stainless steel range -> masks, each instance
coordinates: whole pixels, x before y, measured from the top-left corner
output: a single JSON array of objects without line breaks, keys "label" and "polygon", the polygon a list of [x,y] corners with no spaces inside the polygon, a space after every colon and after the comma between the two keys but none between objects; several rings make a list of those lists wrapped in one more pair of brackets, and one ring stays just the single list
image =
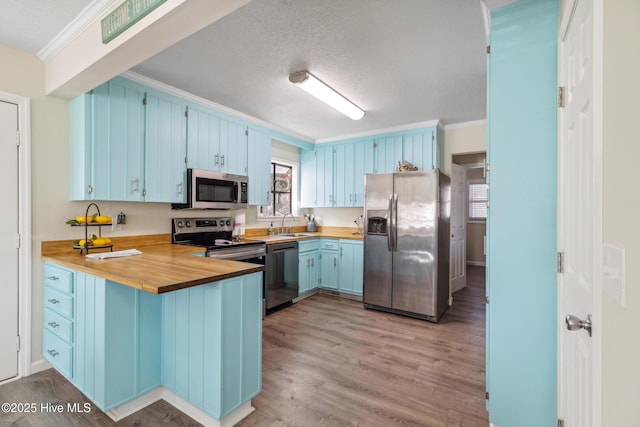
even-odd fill
[{"label": "stainless steel range", "polygon": [[[172,243],[201,247],[205,249],[204,256],[209,258],[226,259],[264,265],[266,260],[266,244],[262,241],[236,241],[232,240],[233,218],[225,217],[218,217],[214,218],[172,218]],[[266,312],[265,287],[265,275],[263,272],[263,318]]]},{"label": "stainless steel range", "polygon": [[232,240],[233,219],[228,217],[219,217],[215,218],[172,218],[172,243],[201,247],[205,248],[205,257],[228,259],[263,264],[266,253],[266,246],[264,241],[236,241]]}]

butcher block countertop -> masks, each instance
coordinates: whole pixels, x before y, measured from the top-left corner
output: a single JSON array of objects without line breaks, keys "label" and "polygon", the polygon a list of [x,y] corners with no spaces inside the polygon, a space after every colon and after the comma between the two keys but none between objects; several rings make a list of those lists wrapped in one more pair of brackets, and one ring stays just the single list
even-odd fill
[{"label": "butcher block countertop", "polygon": [[[264,266],[242,262],[193,256],[204,251],[202,248],[171,244],[171,235],[162,235],[115,237],[111,238],[114,251],[136,248],[143,254],[128,257],[99,259],[88,259],[72,248],[72,241],[56,241],[42,242],[42,259],[48,262],[103,278],[152,293],[159,294],[231,278],[264,270]],[[97,253],[102,250],[96,250],[89,253]]]},{"label": "butcher block countertop", "polygon": [[268,235],[267,229],[247,229],[245,237],[248,240],[263,240],[267,245],[281,242],[305,240],[316,238],[330,238],[354,240],[363,240],[363,236],[359,234],[357,228],[353,227],[318,227],[318,232],[307,232],[305,226],[293,226],[290,234],[295,234],[298,236],[274,235]]},{"label": "butcher block countertop", "polygon": [[[73,240],[46,241],[42,242],[42,260],[156,294],[164,293],[257,272],[264,271],[264,266],[250,263],[219,259],[207,258],[192,255],[204,252],[203,248],[171,244],[171,234],[159,234],[156,235],[112,237],[113,251],[132,249],[139,249],[143,254],[128,257],[99,259],[88,259],[73,248]],[[358,240],[364,240],[355,227],[319,227],[318,232],[307,233],[305,227],[298,226],[292,228],[292,233],[299,236],[268,235],[267,229],[246,229],[246,240],[262,240],[268,244],[316,238],[332,238]],[[104,249],[89,252],[96,253]]]}]

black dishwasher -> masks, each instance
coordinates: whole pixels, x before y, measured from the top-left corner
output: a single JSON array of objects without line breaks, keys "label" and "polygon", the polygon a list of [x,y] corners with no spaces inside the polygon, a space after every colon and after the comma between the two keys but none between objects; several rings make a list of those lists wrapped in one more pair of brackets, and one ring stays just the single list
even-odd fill
[{"label": "black dishwasher", "polygon": [[265,294],[267,314],[275,310],[291,303],[293,299],[298,297],[299,284],[298,283],[298,241],[286,242],[267,245],[265,265],[266,269]]}]

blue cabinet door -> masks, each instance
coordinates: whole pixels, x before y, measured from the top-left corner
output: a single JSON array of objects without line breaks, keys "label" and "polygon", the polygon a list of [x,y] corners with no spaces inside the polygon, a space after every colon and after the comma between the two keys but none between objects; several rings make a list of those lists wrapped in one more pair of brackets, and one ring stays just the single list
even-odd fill
[{"label": "blue cabinet door", "polygon": [[186,199],[185,189],[186,181],[186,134],[187,130],[186,111],[186,103],[178,98],[155,91],[148,90],[146,96],[145,121],[146,125],[145,140],[145,164],[144,201],[183,203]]},{"label": "blue cabinet door", "polygon": [[332,207],[334,204],[334,191],[333,170],[334,148],[331,146],[318,148],[316,150],[316,202],[318,207]]},{"label": "blue cabinet door", "polygon": [[143,201],[144,159],[144,87],[121,78],[115,78],[95,89],[92,94],[92,136],[90,141],[91,147],[91,184],[93,188],[92,200]]},{"label": "blue cabinet door", "polygon": [[[350,198],[350,206],[359,207],[364,207],[364,173],[370,173],[373,169],[373,160],[372,156],[373,152],[373,141],[358,141],[353,144],[352,153],[353,180],[351,187],[352,195]],[[371,153],[371,159],[367,159],[366,153]],[[367,146],[369,146],[371,150],[367,151]]]},{"label": "blue cabinet door", "polygon": [[187,132],[187,167],[192,168],[216,171],[219,170],[220,159],[219,150],[219,143],[220,127],[219,118],[215,115],[213,111],[201,106],[191,103],[188,107]]},{"label": "blue cabinet door", "polygon": [[339,291],[357,295],[362,295],[363,283],[363,242],[359,241],[345,240],[340,240],[339,265]]},{"label": "blue cabinet door", "polygon": [[299,255],[299,264],[298,268],[299,276],[299,295],[310,290],[310,283],[311,255],[308,253],[304,253]]},{"label": "blue cabinet door", "polygon": [[350,197],[352,197],[353,177],[353,155],[352,144],[339,144],[334,147],[334,159],[333,172],[334,188],[333,207],[341,207],[350,206]]},{"label": "blue cabinet door", "polygon": [[374,139],[374,146],[375,151],[374,160],[374,173],[391,173],[395,171],[399,162],[403,161],[403,155],[402,151],[403,145],[403,140],[402,135],[394,135]]},{"label": "blue cabinet door", "polygon": [[247,125],[234,119],[220,118],[220,133],[219,170],[222,172],[239,175],[247,176]]},{"label": "blue cabinet door", "polygon": [[92,103],[93,93],[87,93],[74,98],[70,103],[70,183],[70,200],[91,200],[93,196],[93,189],[91,165],[92,160]]},{"label": "blue cabinet door", "polygon": [[[487,227],[487,293],[491,301],[487,306],[487,376],[489,421],[495,425],[529,427],[557,424],[557,287],[556,254],[557,249],[556,218],[557,212],[556,153],[558,0],[522,0],[491,11],[491,52],[488,56],[488,142],[487,159],[491,167],[487,177],[490,188]],[[535,156],[535,167],[523,167],[512,159],[525,151]]]},{"label": "blue cabinet door", "polygon": [[333,250],[329,251],[320,249],[320,254],[321,261],[320,282],[321,287],[334,290],[338,290],[339,277],[338,274],[338,252]]},{"label": "blue cabinet door", "polygon": [[267,133],[254,127],[249,127],[248,134],[248,155],[249,201],[249,205],[270,205],[271,174],[271,160],[272,144],[270,135]]},{"label": "blue cabinet door", "polygon": [[409,133],[403,135],[403,160],[411,163],[419,169],[417,170],[428,170],[434,168],[433,153],[433,143],[435,139],[435,130],[421,130],[421,131]]},{"label": "blue cabinet door", "polygon": [[317,198],[316,194],[317,182],[317,151],[313,150],[301,150],[300,155],[300,177],[301,187],[300,191],[301,207],[305,208],[317,206]]}]

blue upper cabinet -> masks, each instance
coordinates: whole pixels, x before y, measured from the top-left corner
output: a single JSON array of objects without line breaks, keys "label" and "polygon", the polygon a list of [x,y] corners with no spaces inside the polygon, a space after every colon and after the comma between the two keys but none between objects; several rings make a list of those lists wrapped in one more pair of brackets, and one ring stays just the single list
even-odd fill
[{"label": "blue upper cabinet", "polygon": [[334,146],[321,146],[315,150],[316,152],[316,207],[330,207],[334,206],[335,200],[334,181],[333,176]]},{"label": "blue upper cabinet", "polygon": [[190,104],[188,108],[187,157],[187,167],[223,172],[241,175],[248,175],[247,126],[239,120],[226,116],[211,109],[195,104]]},{"label": "blue upper cabinet", "polygon": [[71,101],[71,200],[84,200],[180,202],[184,201],[186,130],[185,104],[178,99],[120,77],[118,77]]},{"label": "blue upper cabinet", "polygon": [[248,130],[248,153],[247,157],[248,161],[249,195],[249,205],[268,205],[270,201],[271,177],[271,154],[272,142],[269,134],[255,127],[250,126]]},{"label": "blue upper cabinet", "polygon": [[301,188],[300,192],[301,206],[302,208],[317,207],[316,192],[316,178],[317,164],[316,160],[317,154],[315,150],[300,150],[300,176]]},{"label": "blue upper cabinet", "polygon": [[219,144],[220,132],[220,122],[219,117],[215,115],[213,111],[204,107],[193,104],[188,105],[187,158],[187,167],[208,170],[219,170],[220,164]]},{"label": "blue upper cabinet", "polygon": [[[335,199],[334,206],[341,207],[359,207],[364,206],[364,174],[373,172],[373,140],[359,140],[352,143],[339,144],[335,146]],[[366,160],[365,149],[367,152],[369,161]]]},{"label": "blue upper cabinet", "polygon": [[186,103],[178,98],[156,91],[148,91],[146,97],[145,164],[145,187],[143,193],[145,201],[183,203],[186,199],[185,190],[186,180]]},{"label": "blue upper cabinet", "polygon": [[417,170],[426,170],[433,169],[435,166],[433,155],[433,148],[435,141],[435,130],[430,130],[426,131],[419,131],[403,135],[403,160],[411,163],[419,169]]},{"label": "blue upper cabinet", "polygon": [[71,106],[71,200],[106,200],[137,201],[142,200],[142,193],[144,174],[144,87],[124,79],[115,78],[92,91],[73,100]]},{"label": "blue upper cabinet", "polygon": [[391,135],[393,136],[379,137],[374,139],[374,148],[375,152],[374,157],[374,173],[391,173],[395,171],[398,163],[403,160],[402,147],[403,142],[402,135]]},{"label": "blue upper cabinet", "polygon": [[[490,302],[487,306],[487,377],[489,421],[495,425],[527,427],[557,425],[557,361],[556,352],[557,328],[556,217],[557,213],[556,142],[557,43],[559,6],[557,0],[521,0],[491,11],[490,52],[488,56],[488,132],[487,157],[491,170],[487,175],[490,203],[487,224],[487,292]],[[524,153],[529,153],[532,159],[528,168],[516,161]]]}]

